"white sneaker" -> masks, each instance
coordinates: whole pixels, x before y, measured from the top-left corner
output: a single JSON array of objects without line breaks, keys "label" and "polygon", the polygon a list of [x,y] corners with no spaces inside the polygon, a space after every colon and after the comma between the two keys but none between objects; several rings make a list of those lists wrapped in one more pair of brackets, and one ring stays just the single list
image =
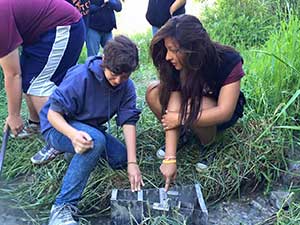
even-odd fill
[{"label": "white sneaker", "polygon": [[67,205],[59,206],[52,205],[49,221],[49,225],[79,225],[79,222],[75,221],[74,216],[77,216],[78,214],[78,210],[76,207],[69,204],[65,204]]},{"label": "white sneaker", "polygon": [[[158,159],[164,159],[165,155],[165,149],[163,149],[161,148],[157,150],[156,155]],[[164,146],[162,147],[164,148]]]},{"label": "white sneaker", "polygon": [[198,172],[202,172],[206,170],[207,170],[208,166],[206,164],[199,162],[195,164],[195,167]]},{"label": "white sneaker", "polygon": [[[188,141],[188,137],[187,137],[186,133],[184,133],[181,129],[180,134],[180,135],[177,145],[177,150],[181,149],[182,148],[186,145]],[[162,146],[157,150],[156,155],[158,159],[164,159],[165,155],[165,145]]]}]

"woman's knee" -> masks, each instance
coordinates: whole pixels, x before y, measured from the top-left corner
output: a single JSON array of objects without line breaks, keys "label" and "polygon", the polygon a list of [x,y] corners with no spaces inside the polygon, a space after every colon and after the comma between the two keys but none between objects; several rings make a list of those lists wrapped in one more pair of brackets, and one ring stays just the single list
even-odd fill
[{"label": "woman's knee", "polygon": [[172,111],[179,112],[181,107],[181,93],[178,91],[173,91],[175,92],[171,92],[171,93],[168,105],[168,110]]},{"label": "woman's knee", "polygon": [[202,145],[208,145],[212,143],[215,139],[217,131],[216,127],[214,126],[210,127],[205,127],[194,129],[193,130],[200,141]]},{"label": "woman's knee", "polygon": [[146,92],[146,102],[147,102],[149,106],[151,106],[158,102],[159,102],[159,83],[160,85],[159,81],[152,81],[148,86]]}]

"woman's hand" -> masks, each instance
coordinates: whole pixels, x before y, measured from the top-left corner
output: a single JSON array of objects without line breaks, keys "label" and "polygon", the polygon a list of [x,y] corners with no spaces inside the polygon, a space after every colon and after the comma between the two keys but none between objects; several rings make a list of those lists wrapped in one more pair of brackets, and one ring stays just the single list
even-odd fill
[{"label": "woman's hand", "polygon": [[174,129],[180,126],[181,125],[180,121],[180,117],[178,112],[170,111],[166,110],[164,115],[162,117],[161,122],[163,126],[164,130],[169,130]]},{"label": "woman's hand", "polygon": [[9,126],[11,131],[16,137],[20,132],[21,132],[24,126],[23,120],[22,120],[21,116],[17,116],[9,115],[6,119],[5,128],[4,126],[5,131]]},{"label": "woman's hand", "polygon": [[137,164],[132,162],[131,164],[129,161],[127,169],[128,173],[128,177],[131,185],[131,188],[132,192],[136,191],[140,191],[141,189],[141,185],[144,186],[144,182],[143,182],[141,173]]},{"label": "woman's hand", "polygon": [[83,131],[76,131],[76,132],[71,138],[72,143],[75,151],[76,153],[81,154],[88,150],[89,149],[93,148],[93,141],[90,135],[87,133]]},{"label": "woman's hand", "polygon": [[169,163],[171,164],[162,163],[160,167],[160,170],[165,179],[165,191],[168,191],[169,188],[171,183],[173,183],[175,181],[177,173],[177,167],[176,163]]}]

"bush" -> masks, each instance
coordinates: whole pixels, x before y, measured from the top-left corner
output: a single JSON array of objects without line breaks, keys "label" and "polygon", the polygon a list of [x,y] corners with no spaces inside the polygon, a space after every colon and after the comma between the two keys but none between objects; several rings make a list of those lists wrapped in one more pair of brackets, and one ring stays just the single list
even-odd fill
[{"label": "bush", "polygon": [[266,0],[268,1],[262,0],[216,0],[215,6],[204,11],[203,20],[204,25],[213,38],[230,45],[242,45],[247,47],[260,45],[264,43],[272,32],[277,29],[279,21],[276,13],[273,12],[278,8],[276,1]]},{"label": "bush", "polygon": [[282,103],[286,103],[293,95],[295,95],[300,86],[299,76],[300,74],[300,62],[298,57],[300,49],[300,22],[298,18],[293,15],[288,22],[282,22],[280,28],[270,36],[270,39],[265,44],[263,48],[259,50],[251,50],[244,53],[246,64],[246,73],[250,75],[245,77],[245,85],[253,102],[258,113],[270,112],[274,112]]}]

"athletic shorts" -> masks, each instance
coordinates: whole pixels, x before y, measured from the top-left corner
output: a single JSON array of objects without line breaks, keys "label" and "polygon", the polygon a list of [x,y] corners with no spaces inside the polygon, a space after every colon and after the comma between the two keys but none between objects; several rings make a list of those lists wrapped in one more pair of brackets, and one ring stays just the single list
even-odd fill
[{"label": "athletic shorts", "polygon": [[23,45],[22,53],[20,58],[22,74],[22,88],[24,93],[35,96],[49,96],[62,81],[68,69],[76,64],[81,52],[85,37],[85,29],[82,17],[79,21],[73,24],[65,26],[59,26],[42,34],[37,42],[31,45]]}]

